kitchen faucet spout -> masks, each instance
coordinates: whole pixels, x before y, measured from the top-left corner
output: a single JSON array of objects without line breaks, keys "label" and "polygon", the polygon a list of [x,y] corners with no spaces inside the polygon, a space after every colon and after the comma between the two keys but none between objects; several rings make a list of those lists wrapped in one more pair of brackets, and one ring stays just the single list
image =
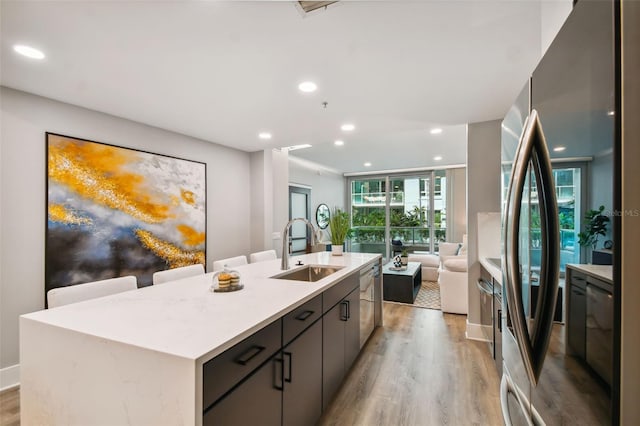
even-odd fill
[{"label": "kitchen faucet spout", "polygon": [[281,270],[287,270],[290,268],[289,263],[289,249],[288,244],[290,229],[295,221],[301,221],[305,223],[309,229],[311,234],[311,245],[313,246],[317,244],[316,231],[314,227],[308,219],[298,217],[290,220],[285,226],[283,232],[283,246],[282,253]]}]

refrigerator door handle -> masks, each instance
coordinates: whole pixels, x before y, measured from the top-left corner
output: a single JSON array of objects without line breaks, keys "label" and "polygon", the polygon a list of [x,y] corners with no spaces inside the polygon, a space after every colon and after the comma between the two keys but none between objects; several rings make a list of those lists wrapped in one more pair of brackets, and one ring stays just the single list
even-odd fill
[{"label": "refrigerator door handle", "polygon": [[[551,161],[537,111],[533,109],[527,120],[517,150],[509,186],[505,218],[505,243],[504,258],[508,309],[511,316],[513,329],[528,377],[533,385],[537,384],[542,368],[550,340],[558,288],[559,258],[559,237],[558,212]],[[534,171],[541,219],[541,259],[539,289],[539,295],[533,320],[527,318],[522,296],[522,283],[519,268],[519,221],[521,213],[521,205],[529,164]],[[527,322],[532,320],[531,335]]]}]

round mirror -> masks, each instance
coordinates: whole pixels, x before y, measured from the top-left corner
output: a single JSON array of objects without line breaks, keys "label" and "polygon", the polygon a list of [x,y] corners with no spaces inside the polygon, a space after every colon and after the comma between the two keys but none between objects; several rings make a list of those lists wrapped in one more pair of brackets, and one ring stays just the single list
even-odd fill
[{"label": "round mirror", "polygon": [[316,220],[317,224],[320,229],[326,229],[329,223],[330,216],[330,212],[329,207],[325,204],[321,204],[317,207],[316,214]]}]

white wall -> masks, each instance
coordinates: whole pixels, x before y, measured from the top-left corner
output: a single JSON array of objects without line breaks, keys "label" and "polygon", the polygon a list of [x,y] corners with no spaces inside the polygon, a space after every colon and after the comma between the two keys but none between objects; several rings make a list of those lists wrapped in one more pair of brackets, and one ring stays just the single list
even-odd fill
[{"label": "white wall", "polygon": [[270,149],[251,153],[251,205],[250,220],[251,237],[250,252],[256,252],[271,249],[275,249],[278,256],[281,257],[282,247],[281,232],[288,220],[288,152],[274,149]]},{"label": "white wall", "polygon": [[311,221],[316,228],[315,213],[318,205],[323,203],[328,205],[331,211],[336,207],[345,210],[346,195],[345,179],[341,173],[311,162],[292,156],[289,156],[289,182],[293,184],[299,184],[311,187]]},{"label": "white wall", "polygon": [[461,242],[464,234],[467,234],[467,224],[466,173],[466,168],[457,168],[447,170],[447,176],[449,180],[447,187],[448,192],[447,197],[449,201],[448,226],[449,227],[447,240],[451,242]]},{"label": "white wall", "polygon": [[468,231],[468,273],[469,299],[468,324],[480,324],[480,298],[478,290],[475,284],[480,275],[480,265],[478,261],[477,246],[478,221],[477,212],[499,212],[501,207],[500,194],[501,183],[500,179],[501,167],[501,119],[478,123],[472,123],[468,125],[467,157],[467,209]]},{"label": "white wall", "polygon": [[251,174],[250,183],[251,187],[250,204],[250,232],[251,236],[250,247],[250,252],[255,252],[264,250],[268,240],[267,234],[270,232],[271,225],[270,209],[267,208],[267,200],[271,199],[273,190],[272,168],[267,151],[258,151],[250,154],[251,160]]},{"label": "white wall", "polygon": [[250,208],[250,157],[247,153],[108,115],[2,87],[0,91],[1,106],[0,187],[0,228],[2,256],[0,260],[0,369],[19,363],[18,344],[18,315],[42,309],[44,305],[44,255],[46,212],[46,163],[45,132],[51,132],[203,162],[207,163],[207,265],[209,269],[213,259],[248,253],[250,246],[249,212]]},{"label": "white wall", "polygon": [[572,9],[573,0],[561,0],[549,1],[545,0],[540,2],[541,9],[540,24],[541,57],[545,53],[567,18]]}]

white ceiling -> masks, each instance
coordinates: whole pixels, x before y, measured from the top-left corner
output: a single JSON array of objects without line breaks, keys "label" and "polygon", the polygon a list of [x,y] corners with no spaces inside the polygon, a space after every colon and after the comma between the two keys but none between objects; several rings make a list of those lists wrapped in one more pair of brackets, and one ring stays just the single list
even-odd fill
[{"label": "white ceiling", "polygon": [[[540,57],[540,1],[364,1],[342,2],[304,17],[292,2],[90,1],[1,1],[1,81],[4,85],[247,151],[309,143],[314,147],[291,154],[346,172],[369,170],[362,165],[367,160],[378,170],[465,163],[465,123],[502,118]],[[31,60],[13,53],[12,46],[18,42],[36,47],[48,56],[42,61]],[[296,89],[299,82],[312,79],[320,86],[316,93],[304,94]],[[358,127],[348,135],[338,127],[349,120]],[[259,131],[271,131],[273,139],[266,142],[257,138]],[[441,135],[431,135],[428,130],[436,126],[445,128]],[[345,147],[334,147],[334,139],[345,140]],[[438,164],[432,159],[435,155],[444,156]]]}]

